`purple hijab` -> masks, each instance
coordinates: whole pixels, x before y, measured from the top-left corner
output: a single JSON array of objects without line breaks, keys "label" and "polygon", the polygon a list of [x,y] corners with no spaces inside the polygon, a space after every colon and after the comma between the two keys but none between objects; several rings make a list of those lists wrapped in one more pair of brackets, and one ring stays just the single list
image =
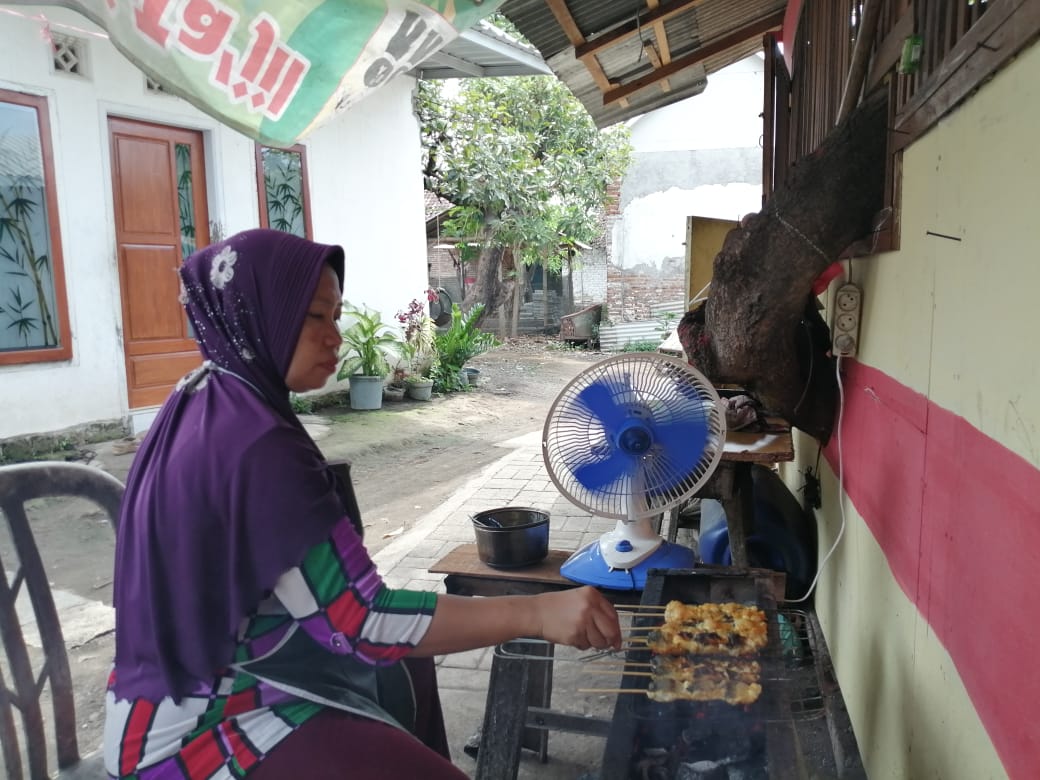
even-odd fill
[{"label": "purple hijab", "polygon": [[116,651],[114,688],[117,698],[179,699],[195,690],[209,690],[218,672],[231,662],[238,628],[283,573],[301,562],[307,550],[322,540],[345,513],[324,458],[292,412],[285,376],[323,267],[329,263],[343,281],[344,263],[341,247],[321,245],[274,230],[249,230],[195,253],[181,266],[182,299],[206,363],[183,379],[165,402],[141,446],[130,471],[120,517],[115,562]]}]

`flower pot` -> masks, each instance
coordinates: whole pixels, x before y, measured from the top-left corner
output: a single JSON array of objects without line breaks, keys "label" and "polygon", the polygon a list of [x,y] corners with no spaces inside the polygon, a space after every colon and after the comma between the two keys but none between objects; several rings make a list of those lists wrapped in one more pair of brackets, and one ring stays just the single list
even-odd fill
[{"label": "flower pot", "polygon": [[355,410],[367,410],[380,409],[382,405],[383,391],[383,377],[354,375],[349,378],[350,402],[351,408]]},{"label": "flower pot", "polygon": [[480,376],[480,370],[476,368],[464,367],[462,371],[463,376],[470,386],[474,386],[478,384]]},{"label": "flower pot", "polygon": [[394,385],[392,384],[387,386],[383,390],[383,395],[384,401],[401,401],[405,398],[406,388],[402,385]]},{"label": "flower pot", "polygon": [[432,396],[433,381],[409,383],[407,386],[407,395],[414,400],[418,400],[429,401]]}]

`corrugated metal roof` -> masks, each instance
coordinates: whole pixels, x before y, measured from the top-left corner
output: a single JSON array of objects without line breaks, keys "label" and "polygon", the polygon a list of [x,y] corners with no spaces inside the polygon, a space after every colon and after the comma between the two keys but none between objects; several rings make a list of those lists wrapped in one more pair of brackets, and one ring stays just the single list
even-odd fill
[{"label": "corrugated metal roof", "polygon": [[481,21],[472,28],[463,31],[453,40],[422,63],[414,75],[426,79],[434,79],[528,75],[550,75],[551,71],[534,47],[518,40],[486,21]]},{"label": "corrugated metal roof", "polygon": [[[761,49],[763,32],[780,26],[787,0],[672,0],[651,8],[641,0],[506,0],[500,10],[540,52],[552,70],[586,107],[598,126],[604,127],[700,93],[706,85],[707,76]],[[664,29],[663,40],[658,38],[658,29]]]},{"label": "corrugated metal roof", "polygon": [[454,204],[443,198],[428,190],[424,190],[425,219],[427,221],[442,214],[453,207]]}]

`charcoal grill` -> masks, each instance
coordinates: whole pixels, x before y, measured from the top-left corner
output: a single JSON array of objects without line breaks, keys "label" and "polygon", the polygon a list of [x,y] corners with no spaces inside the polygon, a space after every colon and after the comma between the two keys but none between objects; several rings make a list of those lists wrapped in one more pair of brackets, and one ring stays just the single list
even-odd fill
[{"label": "charcoal grill", "polygon": [[[652,570],[643,593],[641,605],[663,605],[674,599],[688,603],[731,602],[754,604],[766,611],[769,628],[769,645],[757,658],[761,666],[762,694],[753,705],[735,706],[719,702],[656,702],[639,692],[618,693],[599,776],[601,780],[805,780],[809,778],[866,778],[855,740],[819,627],[812,612],[776,607],[776,581],[764,573],[735,570],[682,570]],[[649,680],[645,675],[624,674],[621,691],[645,691]],[[651,658],[647,649],[630,649],[625,659],[629,664],[645,664]],[[652,625],[659,617],[637,617],[636,624]]]}]

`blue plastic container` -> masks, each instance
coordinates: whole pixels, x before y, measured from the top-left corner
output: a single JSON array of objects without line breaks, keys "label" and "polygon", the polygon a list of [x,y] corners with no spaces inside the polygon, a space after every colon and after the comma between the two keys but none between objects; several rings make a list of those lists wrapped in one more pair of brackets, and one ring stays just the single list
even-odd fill
[{"label": "blue plastic container", "polygon": [[[757,466],[753,470],[754,484],[754,516],[747,542],[747,551],[750,565],[784,572],[788,575],[786,592],[789,598],[798,598],[804,594],[815,574],[816,556],[815,518],[804,510],[777,474],[765,467]],[[706,499],[701,502],[701,522],[698,550],[700,560],[706,563],[731,566],[732,560],[725,514],[719,502]]]}]

